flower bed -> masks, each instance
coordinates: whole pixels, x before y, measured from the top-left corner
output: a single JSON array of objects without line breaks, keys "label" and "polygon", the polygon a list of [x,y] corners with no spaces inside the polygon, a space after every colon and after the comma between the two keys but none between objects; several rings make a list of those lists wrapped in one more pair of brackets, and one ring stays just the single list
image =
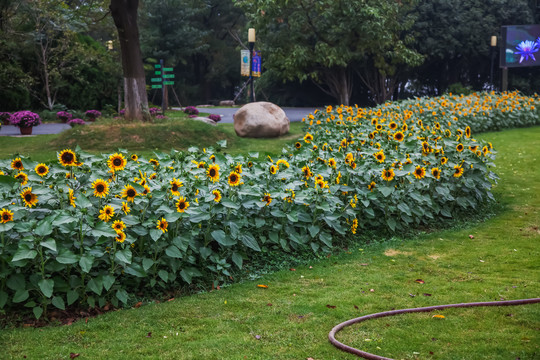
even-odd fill
[{"label": "flower bed", "polygon": [[[493,197],[490,191],[496,176],[489,169],[496,152],[490,144],[474,140],[472,129],[485,125],[483,117],[507,117],[503,110],[476,108],[486,96],[498,99],[497,95],[475,95],[466,98],[449,97],[390,103],[371,109],[330,106],[306,117],[306,135],[294,145],[285,149],[279,159],[261,158],[256,152],[245,156],[232,156],[218,151],[227,144],[219,141],[217,149],[190,148],[187,152],[160,153],[150,160],[123,152],[98,156],[67,149],[58,153],[58,164],[39,164],[24,158],[1,161],[0,233],[1,239],[0,308],[22,305],[33,309],[37,318],[49,304],[61,309],[75,303],[95,305],[128,303],[135,293],[170,289],[196,281],[217,285],[230,280],[233,267],[241,268],[253,252],[279,249],[289,252],[305,249],[326,253],[337,243],[342,244],[363,230],[395,231],[441,220],[475,209]],[[515,95],[509,103],[518,121],[538,124],[538,99]]]}]

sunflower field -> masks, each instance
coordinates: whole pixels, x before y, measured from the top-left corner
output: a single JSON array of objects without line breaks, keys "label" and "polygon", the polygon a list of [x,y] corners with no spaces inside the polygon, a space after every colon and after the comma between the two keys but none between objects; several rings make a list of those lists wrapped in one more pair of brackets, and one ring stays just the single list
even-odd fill
[{"label": "sunflower field", "polygon": [[131,303],[137,295],[161,292],[194,283],[219,285],[232,279],[232,273],[251,260],[254,252],[311,250],[317,253],[329,253],[334,245],[343,245],[365,230],[392,232],[440,221],[475,211],[493,199],[491,189],[497,178],[491,170],[496,152],[492,145],[473,139],[474,132],[540,124],[539,97],[526,97],[516,92],[501,94],[490,93],[417,99],[385,104],[375,108],[329,106],[306,117],[306,134],[293,145],[283,149],[280,158],[261,157],[256,153],[236,157],[225,153],[226,141],[218,142],[215,148],[191,148],[185,152],[157,153],[149,160],[121,149],[111,154],[91,155],[78,148],[61,150],[55,164],[36,163],[22,156],[0,161],[0,308],[29,307],[38,319],[48,307],[121,305]]}]

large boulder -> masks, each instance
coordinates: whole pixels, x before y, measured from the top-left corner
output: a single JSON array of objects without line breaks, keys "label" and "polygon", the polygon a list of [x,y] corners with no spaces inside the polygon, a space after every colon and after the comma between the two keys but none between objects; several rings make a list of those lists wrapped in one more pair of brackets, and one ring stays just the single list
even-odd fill
[{"label": "large boulder", "polygon": [[254,138],[267,137],[277,137],[286,134],[289,130],[290,122],[285,113],[279,106],[269,102],[254,102],[243,106],[233,115],[235,132],[239,137],[250,137]]}]

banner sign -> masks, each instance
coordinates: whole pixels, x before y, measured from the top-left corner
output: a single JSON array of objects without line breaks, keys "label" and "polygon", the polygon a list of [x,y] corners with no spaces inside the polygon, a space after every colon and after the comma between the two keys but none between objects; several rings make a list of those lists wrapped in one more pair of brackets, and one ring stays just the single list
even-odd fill
[{"label": "banner sign", "polygon": [[253,56],[252,75],[254,77],[260,77],[261,75],[261,70],[262,66],[261,61],[262,61],[261,57],[261,53],[258,51],[253,51]]},{"label": "banner sign", "polygon": [[241,50],[241,76],[250,76],[249,72],[250,58],[249,50]]}]

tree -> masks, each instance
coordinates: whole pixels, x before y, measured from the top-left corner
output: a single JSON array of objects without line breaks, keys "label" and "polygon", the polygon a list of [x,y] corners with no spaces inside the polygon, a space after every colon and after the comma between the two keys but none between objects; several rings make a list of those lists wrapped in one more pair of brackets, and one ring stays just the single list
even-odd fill
[{"label": "tree", "polygon": [[311,79],[325,92],[334,96],[339,103],[348,104],[353,90],[353,75],[363,68],[365,73],[375,72],[379,74],[378,78],[363,77],[364,83],[369,86],[375,100],[380,102],[387,98],[388,86],[377,85],[396,74],[395,68],[400,64],[416,65],[421,61],[421,57],[407,46],[407,42],[402,33],[411,23],[401,21],[402,9],[406,1],[384,0],[347,1],[325,0],[300,0],[296,1],[280,0],[235,0],[236,4],[244,9],[251,23],[258,30],[258,41],[265,55],[265,66],[280,74],[284,80],[298,79],[302,81]]},{"label": "tree", "polygon": [[125,118],[129,120],[136,119],[146,121],[150,121],[151,117],[149,112],[144,69],[139,39],[139,31],[137,21],[139,0],[111,0],[109,8],[111,12],[118,34],[121,51],[122,64],[124,80],[124,88]]}]

